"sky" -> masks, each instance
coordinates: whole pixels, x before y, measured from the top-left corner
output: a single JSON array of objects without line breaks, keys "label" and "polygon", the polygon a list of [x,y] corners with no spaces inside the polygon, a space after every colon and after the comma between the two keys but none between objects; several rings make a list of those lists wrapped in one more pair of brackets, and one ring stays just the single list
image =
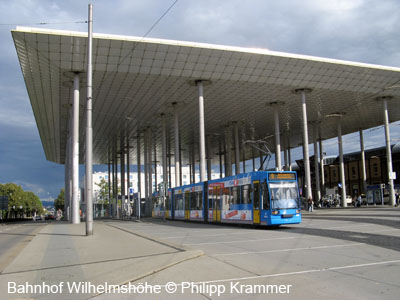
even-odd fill
[{"label": "sky", "polygon": [[[395,0],[223,0],[178,0],[149,34],[148,37],[267,49],[277,51],[391,66],[400,67],[400,39],[397,32],[400,27],[400,1]],[[87,19],[87,2],[80,0],[0,0],[0,155],[0,183],[13,182],[35,193],[43,200],[55,199],[64,184],[64,166],[46,161],[19,64],[10,31],[18,25],[66,30],[87,31],[87,24],[76,23]],[[93,1],[94,32],[142,37],[176,0],[124,0],[102,1]],[[367,149],[384,146],[384,132],[381,126],[364,131],[365,145]],[[359,141],[358,134],[344,136],[343,143],[345,153],[359,151]],[[391,143],[400,142],[400,123],[391,123]],[[329,155],[337,155],[337,140],[324,141],[325,152]],[[301,158],[302,150],[297,148],[292,151],[292,159]],[[104,166],[95,166],[94,170],[104,170]],[[310,156],[314,148],[310,145]],[[49,23],[44,26],[37,23]],[[83,174],[83,166],[79,174]]]}]

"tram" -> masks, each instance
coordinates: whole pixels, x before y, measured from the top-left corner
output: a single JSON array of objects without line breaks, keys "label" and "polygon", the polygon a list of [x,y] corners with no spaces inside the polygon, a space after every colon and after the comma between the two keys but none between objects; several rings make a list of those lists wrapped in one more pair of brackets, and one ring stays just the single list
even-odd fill
[{"label": "tram", "polygon": [[163,218],[164,216],[164,204],[162,196],[158,193],[160,192],[154,192],[152,196],[152,217],[155,218]]},{"label": "tram", "polygon": [[206,185],[205,181],[200,183],[197,183],[180,187],[174,188],[173,193],[174,219],[188,220],[195,221],[204,221],[205,213],[204,186]]},{"label": "tram", "polygon": [[[169,189],[166,201],[167,218],[176,220],[199,221],[210,223],[234,223],[273,226],[285,224],[295,224],[301,222],[301,206],[296,172],[256,171],[222,178]],[[153,202],[153,217],[163,216],[164,212],[163,203],[160,197],[154,197]]]},{"label": "tram", "polygon": [[159,192],[154,192],[152,196],[152,217],[155,218],[164,218],[164,212],[167,219],[172,219],[173,217],[173,211],[171,201],[172,203],[172,194],[173,190],[172,189],[168,189],[167,196],[165,200],[165,204],[166,210],[164,210],[164,200],[162,196]]}]

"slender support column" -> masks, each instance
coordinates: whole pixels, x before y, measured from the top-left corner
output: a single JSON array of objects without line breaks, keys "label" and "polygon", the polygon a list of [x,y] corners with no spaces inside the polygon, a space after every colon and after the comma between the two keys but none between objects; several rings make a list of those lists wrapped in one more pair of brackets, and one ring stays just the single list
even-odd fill
[{"label": "slender support column", "polygon": [[[68,159],[68,155],[66,152],[65,159],[64,167],[65,169],[65,179],[64,196],[65,194],[64,201],[64,210],[63,214],[65,219],[67,220],[68,201],[69,197],[69,170]],[[66,148],[68,152],[68,142]]]},{"label": "slender support column", "polygon": [[305,181],[306,195],[306,199],[308,199],[312,197],[311,186],[310,165],[309,157],[308,140],[308,128],[307,119],[306,98],[306,92],[309,90],[303,89],[299,90],[297,91],[299,91],[301,95],[302,107],[302,121],[303,143],[303,150],[304,148],[303,155],[305,171]]},{"label": "slender support column", "polygon": [[[192,172],[193,170],[192,171],[193,167],[193,164],[191,162],[191,158],[188,159],[190,160],[189,167],[189,172],[190,184],[193,184]],[[189,153],[189,157],[191,157],[191,153]]]},{"label": "slender support column", "polygon": [[221,139],[219,139],[219,164],[220,174],[220,178],[224,177],[223,176],[223,172],[222,159],[222,146]]},{"label": "slender support column", "polygon": [[[147,148],[148,153],[147,158],[148,156],[148,173],[149,171],[148,177],[149,183],[148,181],[149,191],[149,198],[150,200],[148,204],[147,205],[149,209],[151,206],[152,197],[153,191],[153,186],[152,181],[153,183],[152,176],[153,172],[151,155],[152,149],[152,132],[150,127],[148,130],[148,150]],[[149,210],[148,213],[150,212]]]},{"label": "slender support column", "polygon": [[173,103],[174,113],[174,122],[175,142],[175,150],[174,148],[175,154],[174,158],[175,160],[175,187],[182,185],[179,181],[180,177],[179,170],[180,172],[180,160],[179,153],[180,155],[179,147],[180,143],[179,142],[179,117],[177,103]]},{"label": "slender support column", "polygon": [[72,199],[73,189],[72,185],[73,175],[73,158],[72,154],[73,150],[72,135],[71,136],[72,130],[72,109],[70,109],[70,113],[69,132],[70,132],[68,142],[68,165],[69,171],[68,169],[69,181],[69,188],[67,202],[68,200],[67,214],[67,218],[70,223],[72,222]]},{"label": "slender support column", "polygon": [[245,154],[245,150],[243,146],[242,151],[242,169],[243,173],[246,173],[246,163]]},{"label": "slender support column", "polygon": [[150,127],[146,130],[148,131],[147,142],[147,146],[146,150],[147,154],[147,165],[148,177],[147,175],[148,181],[148,199],[146,202],[146,207],[145,211],[147,216],[151,216],[152,196],[153,192],[152,177],[152,153],[152,131]]},{"label": "slender support column", "polygon": [[[144,146],[143,150],[144,156],[144,177],[145,183],[144,187],[145,189],[145,193],[143,198],[145,198],[145,205],[147,209],[147,204],[149,200],[149,190],[148,181],[149,183],[148,176],[148,149],[148,131],[146,130],[144,134]],[[146,214],[148,213],[146,210]]]},{"label": "slender support column", "polygon": [[345,178],[344,167],[343,154],[342,135],[341,120],[339,117],[338,124],[338,140],[339,154],[340,174],[340,178],[342,186],[341,198],[342,206],[343,207],[347,207],[346,192],[346,187]]},{"label": "slender support column", "polygon": [[164,114],[162,114],[162,155],[163,175],[163,187],[164,194],[162,195],[163,197],[164,217],[164,222],[166,218],[166,205],[165,200],[166,202],[166,197],[168,194],[168,185],[167,164],[167,148],[166,127],[166,118]]},{"label": "slender support column", "polygon": [[121,217],[122,219],[125,215],[124,213],[125,211],[125,199],[126,195],[125,176],[125,147],[124,138],[122,135],[121,140],[120,149],[121,153],[120,164],[121,184]]},{"label": "slender support column", "polygon": [[155,182],[155,191],[158,191],[158,187],[157,172],[157,161],[156,144],[156,140],[154,143],[154,166]]},{"label": "slender support column", "polygon": [[137,218],[140,218],[140,204],[142,195],[141,178],[141,141],[140,132],[138,132],[137,137],[137,188],[138,196],[137,201],[135,205],[135,209],[136,211],[135,213]]},{"label": "slender support column", "polygon": [[189,156],[189,172],[190,184],[193,184],[194,183],[193,178],[193,169],[194,163],[192,158],[193,148],[193,144],[190,145]]},{"label": "slender support column", "polygon": [[314,124],[314,135],[313,133],[314,141],[314,162],[315,182],[315,193],[316,199],[314,200],[319,201],[321,198],[320,183],[319,164],[318,145],[317,133],[318,129],[318,123]]},{"label": "slender support column", "polygon": [[116,182],[115,175],[115,155],[114,150],[113,148],[112,155],[112,166],[111,164],[112,170],[112,202],[111,200],[112,206],[112,211],[111,216],[114,217],[115,217],[115,201],[116,195],[115,180]]},{"label": "slender support column", "polygon": [[92,11],[93,7],[92,4],[89,4],[88,19],[88,45],[87,52],[88,50],[87,58],[88,56],[87,69],[87,88],[86,111],[86,120],[87,124],[86,131],[86,157],[85,155],[86,161],[85,176],[86,182],[85,187],[86,209],[86,236],[93,235],[93,197],[92,166],[93,168],[92,157],[93,152],[92,150],[93,144],[92,111],[92,28],[93,22]]},{"label": "slender support column", "polygon": [[72,206],[72,224],[80,224],[80,218],[79,209],[80,211],[78,195],[79,187],[79,74],[75,74],[74,79],[74,96],[73,101],[72,132]]},{"label": "slender support column", "polygon": [[201,182],[205,181],[206,166],[205,157],[205,134],[204,113],[204,108],[203,87],[203,83],[201,80],[196,82],[197,86],[198,86],[199,98],[199,135],[200,141],[199,145],[200,147],[199,151],[200,157],[200,180]]},{"label": "slender support column", "polygon": [[264,169],[263,160],[263,156],[261,151],[259,151],[259,162],[260,166],[259,169],[262,170]]},{"label": "slender support column", "polygon": [[210,142],[211,144],[210,137],[208,134],[207,139],[207,180],[211,180],[211,147]]},{"label": "slender support column", "polygon": [[192,149],[192,171],[193,183],[196,183],[196,169],[195,154],[195,150],[196,148],[194,143],[193,142]]},{"label": "slender support column", "polygon": [[387,100],[391,98],[389,97],[384,97],[382,98],[383,102],[384,124],[385,132],[386,152],[387,160],[387,167],[389,182],[389,195],[390,199],[389,203],[391,206],[395,206],[396,202],[395,201],[394,184],[393,179],[393,173],[392,158],[390,140],[389,119],[388,113]]},{"label": "slender support column", "polygon": [[321,194],[324,195],[325,195],[325,180],[324,169],[323,148],[322,139],[320,139],[319,142],[319,147],[320,163],[321,177],[320,175],[321,183]]},{"label": "slender support column", "polygon": [[171,148],[169,134],[168,137],[168,168],[168,176],[169,188],[171,188],[173,187],[172,182],[172,170],[171,159]]},{"label": "slender support column", "polygon": [[274,114],[274,118],[275,138],[275,159],[276,169],[277,171],[281,171],[282,170],[281,163],[281,151],[280,136],[279,119],[279,115],[278,104],[273,104]]},{"label": "slender support column", "polygon": [[232,161],[231,142],[231,130],[229,126],[227,126],[225,131],[226,143],[226,148],[225,153],[226,157],[226,161],[225,176],[232,176]]},{"label": "slender support column", "polygon": [[64,216],[65,220],[69,220],[68,210],[70,197],[70,175],[69,177],[70,170],[69,157],[69,153],[70,143],[69,134],[68,134],[66,146],[65,163],[64,162],[65,172],[65,189],[64,196],[65,194],[64,205]]},{"label": "slender support column", "polygon": [[126,190],[127,190],[126,196],[128,205],[127,206],[127,217],[130,217],[130,208],[129,210],[130,204],[130,197],[131,199],[130,192],[130,152],[129,135],[127,138],[126,144],[127,142],[126,149],[126,157],[127,179],[127,186]]},{"label": "slender support column", "polygon": [[227,159],[227,148],[228,150],[227,143],[227,137],[225,132],[224,141],[223,147],[224,151],[224,176],[230,176],[228,175],[229,173]]},{"label": "slender support column", "polygon": [[183,180],[182,176],[183,178],[182,169],[182,155],[181,148],[182,150],[181,143],[181,138],[179,141],[179,182],[181,187],[183,184]]},{"label": "slender support column", "polygon": [[366,171],[365,154],[364,145],[363,132],[361,128],[359,131],[360,141],[361,155],[361,159],[362,171],[361,169],[362,175],[362,186],[360,189],[360,194],[362,190],[362,193],[366,194],[367,185],[366,178]]},{"label": "slender support column", "polygon": [[286,132],[283,136],[283,145],[284,161],[284,168],[287,172],[288,168],[288,161],[287,144],[287,139]]},{"label": "slender support column", "polygon": [[111,165],[110,167],[111,160],[110,153],[110,149],[108,149],[108,161],[107,165],[108,177],[108,213],[110,217],[112,215],[111,204],[111,177],[110,179],[111,173]]},{"label": "slender support column", "polygon": [[239,133],[239,129],[238,122],[235,122],[234,126],[234,130],[235,148],[235,175],[238,175],[240,172],[240,152]]},{"label": "slender support column", "polygon": [[292,171],[291,156],[290,140],[290,137],[288,137],[287,142],[287,146],[288,162],[288,170],[291,171]]},{"label": "slender support column", "polygon": [[117,148],[116,143],[115,141],[114,150],[114,179],[115,177],[114,186],[114,217],[119,218],[118,198],[119,193],[118,190],[118,180],[119,182],[118,175],[118,165]]}]

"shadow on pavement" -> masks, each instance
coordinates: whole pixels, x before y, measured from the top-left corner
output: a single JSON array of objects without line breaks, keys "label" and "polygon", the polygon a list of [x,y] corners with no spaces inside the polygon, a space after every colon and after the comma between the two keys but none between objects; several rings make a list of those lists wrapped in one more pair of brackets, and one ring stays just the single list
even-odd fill
[{"label": "shadow on pavement", "polygon": [[278,230],[286,230],[292,233],[305,234],[313,236],[317,236],[324,237],[333,238],[355,242],[359,243],[363,243],[396,251],[400,252],[400,237],[383,235],[376,234],[370,233],[365,233],[353,231],[344,231],[324,229],[306,228],[282,228]]},{"label": "shadow on pavement", "polygon": [[144,255],[128,257],[119,258],[106,260],[96,261],[83,263],[73,264],[64,265],[47,267],[33,269],[17,271],[13,272],[4,272],[6,273],[0,272],[0,276],[5,275],[16,274],[30,272],[47,270],[54,269],[73,267],[86,265],[101,264],[101,263],[114,262],[126,260],[130,260],[137,259],[153,257],[169,254],[172,254],[180,252],[178,251],[172,251],[170,252],[158,253],[156,254]]},{"label": "shadow on pavement", "polygon": [[[353,222],[357,222],[367,224],[371,224],[372,227],[374,225],[372,224],[378,225],[389,226],[398,229],[400,229],[400,220],[396,221],[391,219],[375,219],[371,217],[369,218],[364,218],[364,215],[352,217],[348,215],[342,216],[344,215],[327,215],[323,216],[315,215],[311,216],[309,215],[305,218],[309,219],[328,220],[342,221]],[[398,218],[398,216],[390,216],[386,215],[385,217],[390,218]]]}]

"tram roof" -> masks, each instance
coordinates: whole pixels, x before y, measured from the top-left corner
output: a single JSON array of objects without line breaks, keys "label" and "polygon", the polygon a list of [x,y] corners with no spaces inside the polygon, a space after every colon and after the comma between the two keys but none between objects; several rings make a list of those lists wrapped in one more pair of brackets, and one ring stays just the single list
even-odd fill
[{"label": "tram roof", "polygon": [[[204,87],[205,109],[205,127],[211,143],[211,154],[215,159],[219,149],[221,140],[234,122],[239,122],[241,139],[265,139],[273,153],[274,147],[274,117],[270,102],[279,102],[280,130],[290,136],[290,147],[298,147],[302,141],[301,99],[294,89],[308,88],[313,91],[307,94],[307,111],[309,124],[316,124],[320,131],[318,138],[327,139],[337,136],[336,120],[325,116],[342,113],[342,133],[346,134],[383,124],[382,104],[375,98],[382,96],[394,96],[388,103],[390,122],[400,120],[400,106],[396,104],[400,96],[400,68],[277,52],[261,49],[236,47],[95,33],[93,37],[93,163],[108,163],[108,148],[113,145],[120,147],[119,139],[121,135],[129,136],[132,163],[136,162],[136,137],[147,128],[151,128],[157,147],[157,157],[161,158],[161,114],[165,114],[169,120],[173,117],[173,102],[179,103],[181,147],[184,164],[189,161],[188,151],[194,146],[198,154],[198,89],[191,83],[197,79],[208,80],[212,83]],[[19,60],[46,157],[50,161],[64,163],[68,130],[69,108],[72,101],[72,84],[73,72],[82,72],[82,83],[80,87],[80,160],[83,161],[85,124],[84,109],[86,94],[86,79],[87,33],[22,27],[18,27],[12,33]],[[173,151],[174,145],[173,123],[169,122],[169,142]],[[245,159],[251,158],[253,152],[246,146]],[[309,127],[310,143],[313,139],[313,129]]]}]

